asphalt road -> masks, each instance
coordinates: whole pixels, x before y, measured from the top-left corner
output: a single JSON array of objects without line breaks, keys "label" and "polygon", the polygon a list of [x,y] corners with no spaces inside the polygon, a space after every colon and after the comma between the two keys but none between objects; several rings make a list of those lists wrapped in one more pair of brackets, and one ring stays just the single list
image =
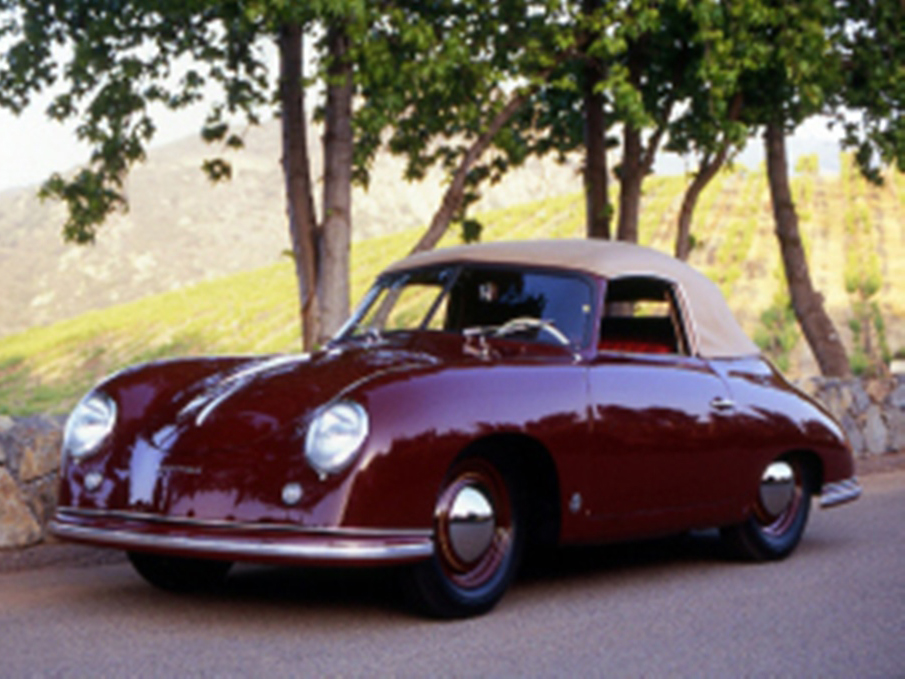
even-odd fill
[{"label": "asphalt road", "polygon": [[53,563],[40,568],[0,571],[0,677],[349,676],[441,676],[774,677],[795,675],[821,677],[905,677],[905,470],[864,477],[865,495],[857,503],[827,511],[814,510],[804,542],[789,560],[776,564],[750,565],[728,562],[721,555],[713,535],[701,534],[678,540],[563,552],[525,573],[491,615],[463,622],[441,623],[414,618],[400,602],[394,579],[386,574],[319,572],[244,567],[234,571],[222,592],[200,596],[176,596],[156,592],[139,580],[125,562]]}]

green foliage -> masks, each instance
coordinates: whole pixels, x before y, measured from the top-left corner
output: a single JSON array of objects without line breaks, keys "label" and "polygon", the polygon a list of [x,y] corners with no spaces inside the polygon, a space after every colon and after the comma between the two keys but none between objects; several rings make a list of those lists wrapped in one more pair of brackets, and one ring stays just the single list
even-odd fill
[{"label": "green foliage", "polygon": [[841,180],[845,201],[845,210],[843,215],[846,256],[845,261],[844,282],[846,291],[849,295],[852,314],[849,324],[853,339],[853,349],[850,361],[853,374],[879,376],[885,373],[890,354],[886,338],[885,325],[876,297],[883,287],[883,277],[874,230],[867,198],[865,177],[857,173],[859,161],[850,154],[844,154],[841,158]]},{"label": "green foliage", "polygon": [[846,29],[838,33],[840,48],[846,55],[845,81],[836,101],[835,114],[843,123],[843,146],[854,151],[854,159],[863,176],[874,183],[882,183],[882,166],[894,163],[900,171],[905,171],[905,29],[905,2],[885,1],[868,3],[862,2],[839,3]]},{"label": "green foliage", "polygon": [[790,366],[790,354],[800,340],[800,334],[796,318],[788,293],[783,288],[775,295],[772,304],[760,316],[760,324],[756,329],[754,335],[754,341],[761,349],[777,366],[782,371],[788,371]]},{"label": "green foliage", "polygon": [[469,243],[479,242],[483,228],[483,224],[477,219],[464,219],[461,223],[462,242]]},{"label": "green foliage", "polygon": [[871,377],[884,377],[887,373],[887,365],[892,357],[885,335],[885,324],[879,306],[876,302],[867,302],[863,300],[857,300],[852,305],[854,317],[849,320],[849,328],[852,333],[853,341],[853,350],[851,354],[850,363],[852,371],[855,375]]},{"label": "green foliage", "polygon": [[812,178],[816,177],[819,173],[819,156],[816,154],[807,154],[799,156],[795,166],[796,173],[800,176]]},{"label": "green foliage", "polygon": [[[556,12],[542,2],[516,1],[499,4],[478,0],[428,3],[409,1],[395,3],[369,27],[367,38],[356,44],[357,82],[361,96],[354,118],[356,138],[356,178],[366,184],[374,156],[385,140],[390,152],[406,157],[405,179],[420,180],[431,167],[439,166],[451,175],[472,146],[510,99],[512,87],[524,85],[540,75],[554,48],[551,34],[557,25],[552,19]],[[486,180],[495,181],[511,167],[521,164],[529,153],[529,140],[521,127],[507,125],[494,138],[497,153],[488,159],[474,158],[467,189],[473,193]]]},{"label": "green foliage", "polygon": [[202,169],[211,182],[215,183],[232,179],[232,169],[231,164],[221,159],[207,159],[202,162]]},{"label": "green foliage", "polygon": [[[58,92],[47,111],[49,118],[62,122],[77,120],[76,137],[91,148],[88,165],[71,178],[55,174],[41,188],[41,197],[58,199],[66,203],[68,216],[63,228],[65,239],[78,243],[90,243],[109,214],[127,206],[122,183],[133,164],[144,161],[146,145],[154,138],[153,108],[176,110],[198,103],[214,83],[220,88],[211,103],[204,139],[222,141],[229,147],[239,147],[241,139],[228,133],[227,116],[244,118],[249,124],[259,121],[258,110],[271,107],[272,85],[262,53],[254,45],[266,31],[265,22],[240,1],[194,0],[178,4],[167,0],[137,0],[133,2],[98,2],[94,0],[52,0],[48,2],[5,0],[0,7],[0,35],[5,37],[0,63],[0,105],[18,113],[26,108],[34,95],[52,87]],[[212,161],[208,170],[212,177],[226,178],[225,161]],[[188,61],[193,66],[181,79],[171,75]]]}]

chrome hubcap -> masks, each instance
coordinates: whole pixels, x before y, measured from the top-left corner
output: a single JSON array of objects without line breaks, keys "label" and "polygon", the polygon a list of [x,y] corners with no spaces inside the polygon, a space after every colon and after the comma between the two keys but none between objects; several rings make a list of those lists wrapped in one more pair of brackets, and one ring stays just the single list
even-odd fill
[{"label": "chrome hubcap", "polygon": [[447,530],[450,547],[459,561],[468,564],[475,562],[490,548],[495,534],[496,524],[493,508],[487,497],[475,486],[465,486],[459,490],[451,504],[447,519],[448,523]]},{"label": "chrome hubcap", "polygon": [[794,500],[796,484],[794,470],[787,462],[778,461],[770,464],[765,471],[760,482],[759,494],[760,504],[764,511],[772,518],[778,517],[790,507]]}]

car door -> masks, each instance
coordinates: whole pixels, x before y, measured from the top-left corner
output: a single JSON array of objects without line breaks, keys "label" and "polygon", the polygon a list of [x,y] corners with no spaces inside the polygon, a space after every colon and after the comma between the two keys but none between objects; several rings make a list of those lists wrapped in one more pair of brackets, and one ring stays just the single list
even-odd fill
[{"label": "car door", "polygon": [[725,382],[707,360],[694,356],[670,282],[634,277],[620,286],[609,284],[598,354],[589,366],[589,400],[592,431],[588,463],[590,494],[585,503],[588,516],[628,532],[665,531],[700,523],[720,514],[729,500],[727,479],[731,474],[733,457],[739,443],[733,436],[734,403]]}]

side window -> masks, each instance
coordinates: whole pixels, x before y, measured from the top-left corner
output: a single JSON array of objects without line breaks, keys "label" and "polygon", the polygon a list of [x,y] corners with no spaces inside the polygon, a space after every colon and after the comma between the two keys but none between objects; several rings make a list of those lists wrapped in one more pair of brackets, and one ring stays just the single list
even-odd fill
[{"label": "side window", "polygon": [[351,331],[352,335],[361,335],[370,332],[382,332],[409,331],[422,329],[433,330],[442,330],[446,314],[446,302],[445,289],[452,272],[448,269],[437,269],[404,274],[394,279],[382,282],[376,293],[371,293],[366,308]]},{"label": "side window", "polygon": [[687,336],[684,330],[681,312],[677,303],[673,286],[670,282],[655,278],[632,276],[608,280],[604,313],[601,326],[599,349],[603,351],[613,351],[650,354],[689,354]]},{"label": "side window", "polygon": [[[550,324],[574,346],[584,346],[591,340],[593,288],[580,276],[564,273],[478,266],[463,269],[451,290],[446,328],[459,331],[468,328],[497,328],[514,319],[535,319]],[[547,333],[522,333],[520,339],[546,341],[550,339]]]},{"label": "side window", "polygon": [[[393,296],[392,306],[384,312],[385,318],[381,318],[383,324],[378,324],[378,314],[381,308],[380,304],[374,304],[374,315],[365,316],[364,325],[373,326],[382,325],[382,331],[389,332],[400,330],[409,330],[419,328],[433,307],[438,296],[444,290],[436,284],[426,284],[410,283],[392,291],[387,294]],[[438,313],[434,313],[428,322],[427,329],[436,330],[442,329],[443,309]]]}]

